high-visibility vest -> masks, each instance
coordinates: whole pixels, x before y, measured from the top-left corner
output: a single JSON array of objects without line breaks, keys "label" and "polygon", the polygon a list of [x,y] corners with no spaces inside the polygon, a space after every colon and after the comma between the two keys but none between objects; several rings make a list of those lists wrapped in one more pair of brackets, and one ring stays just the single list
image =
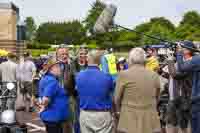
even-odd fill
[{"label": "high-visibility vest", "polygon": [[157,59],[156,58],[152,56],[153,57],[148,58],[146,64],[145,65],[147,69],[153,71],[157,71],[159,67],[159,63]]},{"label": "high-visibility vest", "polygon": [[105,56],[106,60],[107,60],[109,72],[112,76],[113,75],[117,74],[117,69],[116,60],[116,56],[115,58],[114,54],[108,54],[106,55]]}]

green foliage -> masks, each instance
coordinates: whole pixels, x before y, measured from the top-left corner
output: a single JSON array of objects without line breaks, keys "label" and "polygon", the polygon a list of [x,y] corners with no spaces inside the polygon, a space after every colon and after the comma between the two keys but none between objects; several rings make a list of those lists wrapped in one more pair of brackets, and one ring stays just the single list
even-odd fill
[{"label": "green foliage", "polygon": [[[155,17],[150,20],[150,22],[144,23],[140,25],[136,26],[135,30],[139,32],[143,33],[147,35],[155,36],[157,38],[161,39],[174,40],[174,35],[173,35],[175,31],[175,26],[168,20],[163,17]],[[140,35],[137,34],[135,38],[137,43],[139,43],[138,45],[152,44],[156,44],[160,43],[160,40],[153,39],[146,36]]]},{"label": "green foliage", "polygon": [[180,26],[185,25],[191,25],[191,26],[200,28],[200,14],[196,11],[190,11],[184,14],[186,15],[183,16],[183,20],[180,22]]},{"label": "green foliage", "polygon": [[35,38],[34,37],[37,27],[33,18],[34,17],[28,17],[25,19],[27,34],[26,32],[27,40],[31,41]]},{"label": "green foliage", "polygon": [[85,29],[84,29],[82,24],[78,21],[75,20],[71,22],[60,23],[56,23],[50,22],[41,24],[38,29],[37,32],[36,37],[36,41],[40,42],[41,43],[58,44],[66,43],[67,44],[79,44],[83,43],[84,40],[86,35]]},{"label": "green foliage", "polygon": [[[118,48],[122,47],[129,48],[149,44],[157,44],[161,42],[158,40],[152,39],[141,34],[137,34],[137,33],[124,30],[121,30],[113,28],[111,32],[107,32],[102,34],[96,34],[98,35],[93,34],[90,36],[86,36],[86,31],[92,33],[92,29],[98,17],[101,13],[105,7],[105,4],[99,0],[97,0],[91,5],[91,9],[87,12],[89,13],[82,23],[76,20],[70,22],[58,23],[49,22],[41,24],[37,30],[36,35],[35,42],[39,42],[28,46],[28,48],[37,49],[49,49],[49,46],[43,44],[59,44],[64,43],[69,44],[80,45],[84,43],[88,45],[89,48],[104,47],[114,47]],[[171,22],[167,19],[163,17],[157,17],[151,18],[149,22],[146,22],[136,26],[133,30],[149,35],[154,36],[161,39],[173,41],[180,40],[185,40],[200,41],[200,14],[195,11],[190,11],[184,14],[182,21],[177,27]],[[37,52],[34,54],[38,54]]]},{"label": "green foliage", "polygon": [[33,43],[32,44],[28,44],[27,47],[29,49],[49,49],[51,46],[48,44],[47,44]]},{"label": "green foliage", "polygon": [[[172,32],[160,24],[153,24],[151,28],[146,34],[149,35],[154,36],[160,39],[171,40],[172,40],[172,36],[171,35]],[[143,40],[143,44],[159,44],[160,42],[160,40],[152,39],[148,37],[145,36],[141,39]]]},{"label": "green foliage", "polygon": [[33,57],[38,57],[43,54],[48,54],[49,50],[45,50],[41,49],[43,50],[35,49],[29,49],[30,52]]}]

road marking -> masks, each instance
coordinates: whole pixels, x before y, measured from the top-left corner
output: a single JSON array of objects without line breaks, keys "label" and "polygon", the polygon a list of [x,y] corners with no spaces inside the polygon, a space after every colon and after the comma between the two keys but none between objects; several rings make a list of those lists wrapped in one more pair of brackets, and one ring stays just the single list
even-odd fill
[{"label": "road marking", "polygon": [[33,132],[40,131],[42,130],[36,129],[30,129],[32,130],[28,130],[28,132]]},{"label": "road marking", "polygon": [[37,121],[42,119],[39,118],[34,118],[36,119],[32,119],[32,121]]},{"label": "road marking", "polygon": [[34,128],[41,131],[45,131],[45,127],[41,127],[37,125],[30,123],[26,123],[26,125]]}]

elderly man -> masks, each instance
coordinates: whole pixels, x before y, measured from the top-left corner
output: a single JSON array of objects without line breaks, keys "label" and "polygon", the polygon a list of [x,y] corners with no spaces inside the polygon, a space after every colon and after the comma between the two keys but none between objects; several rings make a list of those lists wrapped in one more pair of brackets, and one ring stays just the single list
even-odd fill
[{"label": "elderly man", "polygon": [[112,99],[111,95],[113,90],[113,83],[112,78],[110,75],[100,71],[99,66],[98,68],[100,61],[100,53],[97,53],[99,52],[94,50],[90,52],[89,51],[88,62],[88,68],[84,71],[80,72],[76,78],[76,80],[77,90],[80,97],[80,122],[81,132],[84,133],[111,133],[113,129],[112,118],[111,113],[112,103]]},{"label": "elderly man", "polygon": [[78,52],[78,56],[75,61],[75,64],[76,72],[79,72],[86,69],[87,67],[87,58],[88,50],[85,48],[80,48],[80,50]]},{"label": "elderly man", "polygon": [[65,47],[60,47],[57,49],[56,56],[58,61],[63,62],[59,65],[61,65],[61,76],[59,76],[59,80],[61,84],[61,86],[65,88],[69,95],[71,96],[69,102],[71,111],[70,114],[71,115],[68,120],[68,121],[64,123],[64,128],[63,126],[64,131],[62,132],[67,133],[72,133],[73,131],[73,124],[74,114],[73,116],[74,108],[75,104],[76,92],[74,88],[75,88],[74,75],[74,68],[72,64],[73,64],[69,58],[69,52],[67,48]]},{"label": "elderly man", "polygon": [[124,133],[153,133],[154,129],[160,128],[159,124],[159,120],[157,112],[156,107],[157,100],[160,92],[160,81],[159,77],[156,73],[149,70],[145,69],[145,52],[143,49],[139,48],[133,48],[129,54],[129,65],[130,65],[129,69],[120,73],[118,79],[116,83],[115,95],[114,102],[115,100],[117,110],[116,115],[120,115],[118,126],[118,130],[119,130]]}]

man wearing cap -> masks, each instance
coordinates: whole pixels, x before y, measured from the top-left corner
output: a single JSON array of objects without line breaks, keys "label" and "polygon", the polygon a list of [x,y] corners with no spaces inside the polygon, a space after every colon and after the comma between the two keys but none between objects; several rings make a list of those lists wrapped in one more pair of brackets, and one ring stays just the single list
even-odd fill
[{"label": "man wearing cap", "polygon": [[182,42],[181,42],[178,49],[177,56],[178,70],[181,72],[188,72],[192,73],[192,92],[191,96],[192,100],[192,120],[191,124],[192,128],[192,133],[200,133],[200,125],[199,127],[200,121],[200,107],[199,109],[200,100],[199,95],[200,97],[200,81],[199,83],[200,77],[200,56],[198,55],[194,55],[192,50],[189,48],[194,48],[194,44],[190,41],[184,41]]},{"label": "man wearing cap", "polygon": [[127,70],[128,68],[128,64],[125,58],[124,57],[120,57],[117,63],[117,70],[120,71]]},{"label": "man wearing cap", "polygon": [[62,124],[68,119],[69,115],[69,96],[67,91],[60,85],[59,81],[59,77],[61,74],[61,66],[59,61],[58,61],[54,58],[50,58],[47,62],[44,69],[45,69],[46,73],[45,74],[40,81],[39,86],[39,96],[40,98],[37,104],[38,110],[39,111],[41,120],[44,122],[46,129],[47,133],[63,133],[63,126]]},{"label": "man wearing cap", "polygon": [[[192,73],[188,72],[180,72],[177,65],[171,56],[169,56],[168,61],[169,82],[169,88],[170,100],[168,105],[167,114],[167,122],[168,128],[167,128],[169,133],[178,133],[178,128],[176,127],[180,127],[182,133],[187,133],[188,131],[188,126],[191,119],[191,106],[190,101],[192,85]],[[192,56],[192,51],[185,49],[184,52],[184,60],[190,60]]]}]

